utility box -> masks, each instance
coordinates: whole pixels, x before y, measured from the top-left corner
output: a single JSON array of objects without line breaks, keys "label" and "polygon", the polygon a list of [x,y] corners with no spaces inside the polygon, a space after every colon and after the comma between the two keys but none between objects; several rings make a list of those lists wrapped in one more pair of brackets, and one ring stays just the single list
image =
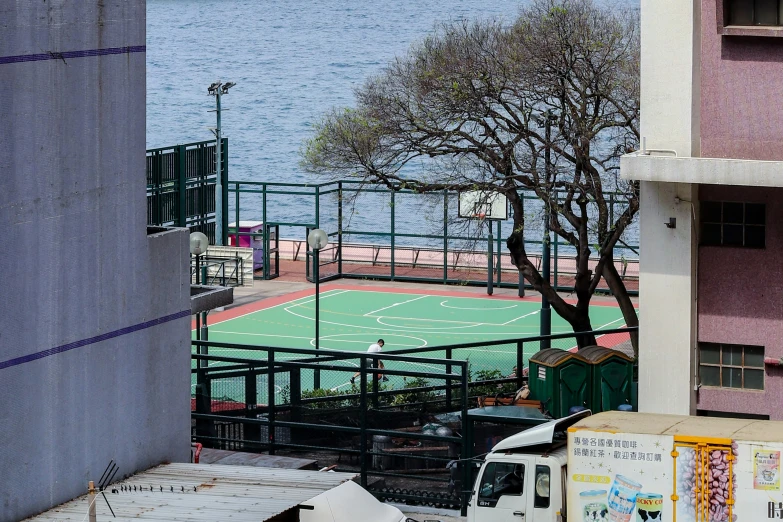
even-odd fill
[{"label": "utility box", "polygon": [[592,396],[593,413],[615,410],[622,405],[633,405],[633,359],[619,351],[599,346],[591,346],[580,349],[579,354],[591,364]]},{"label": "utility box", "polygon": [[583,406],[591,410],[592,394],[592,381],[591,366],[589,362],[579,354],[555,348],[548,348],[540,351],[529,359],[529,383],[531,397],[542,402],[542,408],[549,412],[554,418],[561,418],[569,415],[569,408],[576,406]]},{"label": "utility box", "polygon": [[[264,238],[263,240],[264,224],[260,221],[239,221],[238,233],[232,231],[228,236],[229,246],[249,247],[253,247],[253,270],[263,268],[264,262]],[[236,222],[233,222],[228,225],[230,230],[236,229]]]}]

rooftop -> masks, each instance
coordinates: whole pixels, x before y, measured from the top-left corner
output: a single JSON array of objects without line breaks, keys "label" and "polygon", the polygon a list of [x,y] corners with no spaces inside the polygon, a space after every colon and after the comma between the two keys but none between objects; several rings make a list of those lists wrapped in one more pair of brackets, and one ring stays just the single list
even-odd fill
[{"label": "rooftop", "polygon": [[[105,493],[117,518],[114,518],[102,496],[98,494],[96,502],[98,520],[174,522],[187,521],[213,521],[222,520],[263,522],[356,477],[355,473],[340,473],[224,465],[178,463],[158,466],[111,485]],[[87,494],[27,520],[36,521],[85,521],[88,505]]]}]

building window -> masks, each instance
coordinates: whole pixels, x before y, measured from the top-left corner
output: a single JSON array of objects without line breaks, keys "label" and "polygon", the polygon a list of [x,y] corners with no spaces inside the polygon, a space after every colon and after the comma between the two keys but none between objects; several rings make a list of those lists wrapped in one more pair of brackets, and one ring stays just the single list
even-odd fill
[{"label": "building window", "polygon": [[778,26],[783,25],[783,0],[726,0],[725,9],[725,25],[740,26]]},{"label": "building window", "polygon": [[754,248],[765,248],[766,207],[764,204],[733,202],[723,202],[701,201],[701,244],[708,246],[728,246]]},{"label": "building window", "polygon": [[700,382],[702,386],[710,386],[728,388],[736,388],[754,390],[764,390],[764,348],[760,346],[752,346],[706,343],[700,343]]}]

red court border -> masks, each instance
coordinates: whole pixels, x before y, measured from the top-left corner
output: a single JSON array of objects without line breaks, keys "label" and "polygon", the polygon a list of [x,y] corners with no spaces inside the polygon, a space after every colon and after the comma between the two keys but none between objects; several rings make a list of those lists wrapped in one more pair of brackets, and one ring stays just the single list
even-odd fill
[{"label": "red court border", "polygon": [[[321,292],[332,290],[347,290],[422,295],[497,300],[533,302],[541,302],[540,297],[523,297],[504,295],[487,295],[475,293],[433,289],[420,290],[420,289],[354,285],[328,284],[321,285]],[[315,288],[309,288],[278,296],[264,299],[221,312],[212,311],[209,315],[209,325],[215,324],[302,298],[315,295]],[[607,302],[595,302],[590,305],[616,307],[619,305]],[[577,304],[575,299],[565,299],[570,304]],[[191,324],[192,331],[196,328],[196,323],[194,318]]]}]

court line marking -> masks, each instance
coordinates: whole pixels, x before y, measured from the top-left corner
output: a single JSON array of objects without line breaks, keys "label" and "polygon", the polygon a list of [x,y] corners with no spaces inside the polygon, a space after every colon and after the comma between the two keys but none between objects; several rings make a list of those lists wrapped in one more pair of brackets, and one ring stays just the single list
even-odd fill
[{"label": "court line marking", "polygon": [[[219,330],[210,330],[210,333],[215,333],[231,335],[248,336],[274,337],[281,338],[306,340],[310,342],[310,344],[314,344],[314,337],[284,335],[244,332],[239,332]],[[360,335],[370,336],[370,332],[366,333],[357,333],[353,334],[349,333],[341,334],[335,334],[324,336],[320,336],[321,340],[339,336]],[[371,344],[364,340],[351,340],[337,339],[332,341],[338,342],[362,344],[366,345]],[[419,348],[418,347],[426,347],[428,345],[412,344],[405,344],[395,343],[394,346]],[[419,339],[412,336],[396,334],[396,336],[403,337],[409,337]],[[214,339],[214,341],[219,342],[218,340]]]},{"label": "court line marking", "polygon": [[[621,318],[616,319],[605,324],[599,327],[598,330],[600,330],[608,326],[623,320],[625,319],[623,317],[619,317]],[[598,337],[600,337],[607,334],[603,334]]]},{"label": "court line marking", "polygon": [[423,318],[412,317],[392,316],[381,315],[379,316],[375,316],[372,318],[381,319],[395,319],[409,321],[423,321],[430,322],[449,323],[453,323],[463,325],[478,325],[497,326],[496,324],[479,322],[467,321],[446,320]]},{"label": "court line marking", "polygon": [[[427,319],[406,318],[398,317],[380,316],[376,318],[376,323],[393,328],[401,329],[403,331],[421,332],[434,331],[449,331],[457,329],[472,328],[486,325],[483,323],[477,323],[467,324],[456,321],[440,321],[443,322],[450,322],[464,325],[462,326],[445,326],[439,327],[407,326],[386,323],[381,319],[396,319],[404,321],[411,320],[425,320]],[[416,328],[421,330],[410,330]],[[493,327],[497,325],[489,325]]]},{"label": "court line marking", "polygon": [[[347,328],[360,328],[373,331],[388,332],[388,335],[392,335],[395,333],[387,328],[382,328],[365,325],[347,324],[321,319],[320,324],[327,324]],[[417,333],[426,334],[432,332],[424,329],[418,330],[413,327],[409,328],[397,326],[393,326],[394,328],[403,329],[408,333]],[[313,317],[306,316],[293,311],[288,308],[283,309],[290,314],[310,321],[314,321]],[[489,336],[508,336],[510,332],[481,332],[480,335]],[[473,332],[462,332],[450,331],[449,335],[478,335]],[[536,331],[525,331],[521,332],[515,332],[521,334],[528,334],[535,335]],[[567,333],[568,329],[560,331],[553,329],[553,333]],[[491,324],[487,326],[499,326]],[[451,330],[457,329],[452,327]]]},{"label": "court line marking", "polygon": [[440,303],[440,306],[450,309],[461,310],[467,310],[488,311],[503,310],[507,309],[516,308],[519,304],[513,304],[509,306],[492,308],[482,307],[483,308],[465,307],[461,307],[449,306],[445,304],[449,300],[445,300]]},{"label": "court line marking", "polygon": [[[349,292],[351,290],[342,290],[326,295],[320,293],[319,299],[324,299]],[[291,304],[289,303],[290,306],[300,306],[311,303],[316,301],[315,296],[309,301],[302,302]],[[312,297],[308,296],[306,297]]]},{"label": "court line marking", "polygon": [[501,326],[505,326],[520,319],[526,318],[526,317],[540,313],[540,309],[518,317],[506,322],[501,324]]},{"label": "court line marking", "polygon": [[[313,297],[312,295],[307,295],[298,298],[265,308],[248,312],[229,319],[219,320],[213,324],[221,324],[250,315],[267,310],[269,310],[283,306],[289,306],[297,304],[297,301]],[[338,289],[331,289],[320,293],[321,297],[328,297],[330,292],[336,291]],[[347,290],[343,290],[339,293],[349,292],[353,291],[349,289]],[[191,331],[196,331],[194,327]]]},{"label": "court line marking", "polygon": [[372,316],[372,314],[397,306],[405,304],[422,299],[430,296],[426,295],[421,295],[421,296],[401,302],[394,303],[385,307],[363,314],[366,317]]}]

